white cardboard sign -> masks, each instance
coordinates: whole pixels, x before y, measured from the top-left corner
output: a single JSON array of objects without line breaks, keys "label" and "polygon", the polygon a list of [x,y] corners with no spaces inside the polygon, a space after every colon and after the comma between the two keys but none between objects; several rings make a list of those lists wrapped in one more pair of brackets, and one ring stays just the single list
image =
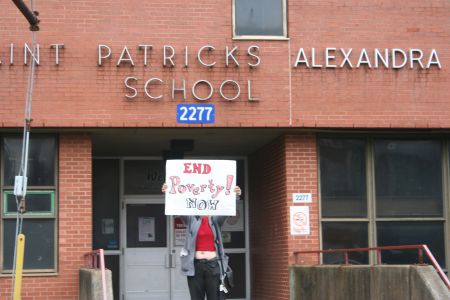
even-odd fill
[{"label": "white cardboard sign", "polygon": [[165,194],[165,215],[218,215],[235,216],[236,212],[236,195],[234,191],[236,183],[236,162],[229,160],[167,160],[166,165],[166,176],[165,181],[167,185],[167,190]]}]

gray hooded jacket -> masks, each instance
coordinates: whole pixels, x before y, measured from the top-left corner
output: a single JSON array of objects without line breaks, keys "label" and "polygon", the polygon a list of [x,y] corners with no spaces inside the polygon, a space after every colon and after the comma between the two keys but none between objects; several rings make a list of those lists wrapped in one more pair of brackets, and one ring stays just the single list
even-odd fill
[{"label": "gray hooded jacket", "polygon": [[[195,276],[194,260],[196,245],[196,240],[202,217],[200,216],[180,216],[183,222],[186,226],[186,235],[184,247],[181,251],[180,255],[181,269],[181,274],[188,276]],[[215,241],[218,241],[218,245],[216,242],[216,250],[217,258],[222,260],[224,270],[227,270],[229,258],[224,253],[222,238],[221,234],[220,229],[222,225],[227,218],[227,216],[209,216],[209,223],[213,233]],[[219,258],[219,252],[222,255]],[[213,226],[215,222],[217,226]],[[219,232],[216,231],[216,227],[217,228]]]}]

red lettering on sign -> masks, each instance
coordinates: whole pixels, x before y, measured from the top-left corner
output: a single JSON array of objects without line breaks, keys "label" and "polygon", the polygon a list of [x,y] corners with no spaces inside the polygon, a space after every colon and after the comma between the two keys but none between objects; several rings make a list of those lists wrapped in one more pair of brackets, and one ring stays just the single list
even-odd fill
[{"label": "red lettering on sign", "polygon": [[203,174],[209,174],[211,171],[211,166],[208,164],[204,164]]},{"label": "red lettering on sign", "polygon": [[[192,174],[190,173],[205,174],[209,174],[211,171],[211,166],[208,164],[196,163],[190,164],[192,163],[184,163],[184,169],[183,173]],[[192,164],[192,169],[191,167]]]},{"label": "red lettering on sign", "polygon": [[193,172],[190,170],[190,167],[191,163],[184,163],[185,169],[184,168],[184,173],[185,173],[189,174]]}]

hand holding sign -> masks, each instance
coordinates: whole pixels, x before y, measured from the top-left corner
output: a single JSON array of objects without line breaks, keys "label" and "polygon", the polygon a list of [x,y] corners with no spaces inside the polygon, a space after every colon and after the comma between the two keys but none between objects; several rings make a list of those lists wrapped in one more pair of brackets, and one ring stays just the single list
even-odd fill
[{"label": "hand holding sign", "polygon": [[166,204],[165,211],[166,215],[221,215],[234,216],[236,212],[235,193],[240,194],[240,188],[235,186],[236,178],[236,162],[227,160],[168,160],[166,164],[166,182],[163,186],[163,190],[166,194]]}]

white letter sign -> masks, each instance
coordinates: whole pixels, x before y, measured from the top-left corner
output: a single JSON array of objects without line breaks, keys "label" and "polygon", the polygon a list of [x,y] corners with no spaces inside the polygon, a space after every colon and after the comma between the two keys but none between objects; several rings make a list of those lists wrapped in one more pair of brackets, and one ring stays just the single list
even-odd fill
[{"label": "white letter sign", "polygon": [[165,215],[218,215],[235,216],[236,212],[236,195],[234,191],[236,183],[236,162],[228,160],[168,160],[166,164],[166,179],[167,188],[165,200]]}]

